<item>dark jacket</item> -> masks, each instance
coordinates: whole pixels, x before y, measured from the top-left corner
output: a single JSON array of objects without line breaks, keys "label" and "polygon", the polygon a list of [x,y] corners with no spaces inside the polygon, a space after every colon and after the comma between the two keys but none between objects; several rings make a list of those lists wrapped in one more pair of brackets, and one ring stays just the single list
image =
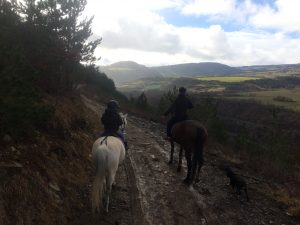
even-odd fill
[{"label": "dark jacket", "polygon": [[177,98],[176,98],[174,102],[164,114],[166,117],[169,113],[173,113],[176,118],[181,119],[186,119],[187,117],[187,111],[188,109],[192,109],[194,107],[190,100],[183,94],[179,94]]},{"label": "dark jacket", "polygon": [[121,116],[120,116],[118,111],[115,109],[111,109],[107,108],[101,118],[102,123],[104,126],[105,133],[110,134],[115,134],[119,129],[119,128],[122,124],[123,123],[122,120]]}]

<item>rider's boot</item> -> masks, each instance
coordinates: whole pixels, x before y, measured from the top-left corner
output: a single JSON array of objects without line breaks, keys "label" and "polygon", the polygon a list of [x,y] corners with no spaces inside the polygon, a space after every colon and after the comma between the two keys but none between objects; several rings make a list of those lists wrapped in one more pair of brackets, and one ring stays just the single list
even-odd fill
[{"label": "rider's boot", "polygon": [[128,144],[128,142],[126,141],[124,141],[125,150],[127,151],[129,149]]}]

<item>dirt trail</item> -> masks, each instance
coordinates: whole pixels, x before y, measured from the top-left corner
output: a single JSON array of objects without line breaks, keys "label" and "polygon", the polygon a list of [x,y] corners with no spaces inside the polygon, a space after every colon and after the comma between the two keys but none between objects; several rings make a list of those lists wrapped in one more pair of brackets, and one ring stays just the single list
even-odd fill
[{"label": "dirt trail", "polygon": [[[237,199],[228,185],[228,180],[224,174],[219,168],[221,161],[214,151],[205,151],[205,164],[202,169],[201,181],[192,188],[189,188],[181,182],[185,175],[185,171],[178,174],[176,170],[176,165],[168,165],[169,144],[162,139],[164,132],[164,127],[155,123],[138,118],[130,115],[128,119],[128,125],[126,129],[130,147],[124,164],[120,166],[117,175],[117,185],[112,192],[112,202],[110,206],[110,211],[107,215],[101,214],[94,217],[88,211],[83,215],[79,215],[75,224],[89,225],[98,224],[122,224],[157,225],[161,224],[168,225],[218,224],[239,225],[273,224],[284,225],[298,225],[297,221],[285,214],[285,210],[276,202],[269,198],[266,192],[267,184],[249,184],[250,203],[241,199]],[[98,114],[103,110],[101,106],[83,96],[86,106]],[[83,197],[84,203],[89,210],[89,197]],[[83,192],[88,193],[90,188],[88,185]],[[175,160],[178,154],[175,150]],[[252,179],[247,181],[251,183]]]}]

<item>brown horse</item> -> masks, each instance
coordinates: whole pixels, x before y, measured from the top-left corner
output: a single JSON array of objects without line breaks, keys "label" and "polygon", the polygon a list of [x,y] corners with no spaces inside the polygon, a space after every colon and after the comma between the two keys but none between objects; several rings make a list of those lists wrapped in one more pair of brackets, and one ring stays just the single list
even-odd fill
[{"label": "brown horse", "polygon": [[173,163],[174,141],[180,145],[179,160],[177,171],[179,172],[181,170],[182,158],[182,153],[185,149],[185,155],[187,162],[188,171],[187,172],[187,176],[184,181],[186,183],[190,185],[193,181],[195,177],[197,169],[197,176],[196,182],[199,181],[199,176],[200,170],[203,164],[203,149],[207,143],[208,135],[206,130],[204,126],[200,123],[196,121],[191,120],[187,120],[175,124],[171,130],[172,139],[171,140],[171,151],[169,164]]}]

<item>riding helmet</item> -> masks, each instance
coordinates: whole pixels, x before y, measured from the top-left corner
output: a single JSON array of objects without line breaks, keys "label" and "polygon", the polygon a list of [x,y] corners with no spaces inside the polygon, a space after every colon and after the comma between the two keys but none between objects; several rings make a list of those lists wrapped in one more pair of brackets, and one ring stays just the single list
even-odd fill
[{"label": "riding helmet", "polygon": [[180,87],[179,90],[179,92],[184,94],[186,92],[186,88],[182,87]]},{"label": "riding helmet", "polygon": [[118,101],[114,100],[110,100],[107,105],[107,108],[112,109],[119,109],[120,108],[119,105]]}]

